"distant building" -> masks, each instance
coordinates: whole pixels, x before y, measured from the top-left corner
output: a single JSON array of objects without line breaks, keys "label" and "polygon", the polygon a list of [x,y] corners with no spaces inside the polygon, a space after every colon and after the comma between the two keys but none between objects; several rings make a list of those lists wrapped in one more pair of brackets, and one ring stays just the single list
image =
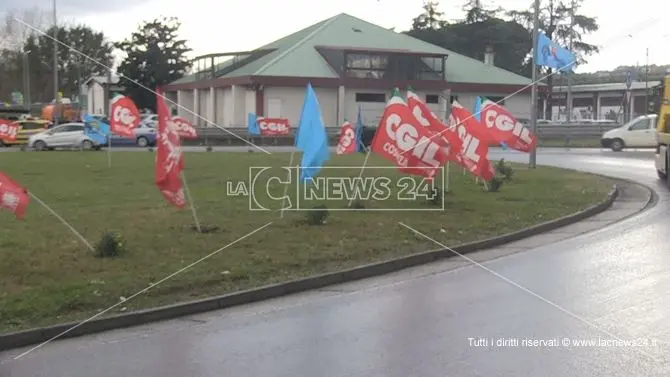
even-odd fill
[{"label": "distant building", "polygon": [[252,51],[210,55],[197,58],[194,73],[161,88],[169,99],[179,104],[179,115],[191,119],[201,127],[208,124],[192,112],[221,126],[232,127],[245,126],[248,113],[253,112],[261,116],[287,118],[294,126],[298,123],[306,85],[310,81],[317,94],[322,110],[324,121],[328,126],[339,126],[345,119],[354,120],[360,107],[366,125],[372,125],[377,122],[395,86],[403,90],[409,86],[420,95],[438,116],[445,117],[448,101],[456,99],[464,106],[472,108],[476,96],[485,96],[497,102],[514,93],[520,92],[503,102],[507,108],[520,118],[528,118],[530,111],[530,79],[494,66],[493,50],[487,50],[484,62],[470,58],[417,39],[367,22],[346,14],[340,14]]},{"label": "distant building", "polygon": [[[86,105],[86,112],[94,114],[103,114],[107,115],[108,109],[105,109],[106,98],[105,97],[105,90],[108,85],[108,76],[92,76],[84,83],[86,90],[86,100],[82,102]],[[120,77],[116,75],[111,75],[111,81],[110,92],[124,92],[124,87],[120,86]]]},{"label": "distant building", "polygon": [[[573,103],[573,120],[586,119],[609,119],[621,122],[647,113],[646,93],[647,89],[659,85],[661,81],[651,81],[647,82],[633,81],[628,92],[624,82],[616,83],[572,85]],[[567,86],[554,86],[552,93],[552,120],[567,120]]]}]

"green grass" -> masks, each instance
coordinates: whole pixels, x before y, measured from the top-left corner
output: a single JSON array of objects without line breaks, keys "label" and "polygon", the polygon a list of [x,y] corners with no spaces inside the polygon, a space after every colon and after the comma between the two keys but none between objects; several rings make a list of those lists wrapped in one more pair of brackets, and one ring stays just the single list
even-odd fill
[{"label": "green grass", "polygon": [[[83,319],[144,288],[196,260],[271,221],[272,225],[120,307],[127,311],[199,298],[345,268],[435,248],[434,244],[413,234],[397,223],[401,221],[449,246],[515,230],[575,212],[603,199],[612,185],[605,179],[576,172],[544,167],[531,170],[517,165],[513,180],[494,193],[487,192],[470,176],[453,167],[444,212],[331,212],[325,226],[311,226],[304,223],[306,213],[287,211],[281,220],[279,212],[250,212],[248,198],[226,196],[227,182],[248,181],[250,166],[274,166],[273,173],[283,178],[285,173],[277,168],[288,163],[289,153],[277,153],[270,156],[259,153],[186,153],[186,175],[202,224],[219,226],[222,231],[203,234],[194,233],[190,228],[193,223],[190,210],[179,211],[166,204],[153,182],[154,153],[113,153],[113,167],[108,170],[105,152],[46,152],[42,153],[2,153],[0,167],[66,219],[90,241],[95,244],[107,230],[119,232],[125,238],[127,253],[117,258],[96,258],[54,216],[33,200],[24,221],[16,221],[7,211],[0,214],[0,332]],[[367,208],[439,209],[424,200],[390,202],[364,202]],[[331,157],[330,165],[360,166],[363,155]],[[283,192],[284,186],[276,181],[269,189],[278,198]],[[338,169],[339,175],[358,176],[359,168]],[[329,209],[346,207],[346,201],[327,202]],[[372,155],[368,166],[389,165]],[[400,177],[393,168],[383,171],[394,179]],[[379,169],[365,169],[364,175],[380,175]],[[326,169],[324,175],[336,174]]]}]

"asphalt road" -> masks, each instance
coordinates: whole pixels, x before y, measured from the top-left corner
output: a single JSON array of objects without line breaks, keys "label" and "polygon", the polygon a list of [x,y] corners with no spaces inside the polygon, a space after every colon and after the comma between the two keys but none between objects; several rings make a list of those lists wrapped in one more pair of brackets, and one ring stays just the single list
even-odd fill
[{"label": "asphalt road", "polygon": [[[436,377],[455,376],[517,377],[590,376],[670,376],[670,236],[667,225],[670,206],[668,189],[657,180],[650,152],[603,152],[599,150],[548,150],[541,151],[537,162],[633,179],[651,186],[659,193],[658,205],[639,215],[596,232],[485,262],[484,266],[466,265],[438,270],[426,268],[425,273],[398,274],[251,305],[151,325],[53,342],[17,360],[10,359],[24,350],[0,353],[0,376],[99,377],[141,376],[145,377],[296,376]],[[510,152],[493,151],[492,157],[526,162],[528,156]],[[613,344],[614,339],[634,341],[636,345]],[[582,341],[596,341],[590,347],[573,343]],[[508,339],[508,344],[496,344],[499,339]],[[567,339],[571,346],[560,345]]]}]

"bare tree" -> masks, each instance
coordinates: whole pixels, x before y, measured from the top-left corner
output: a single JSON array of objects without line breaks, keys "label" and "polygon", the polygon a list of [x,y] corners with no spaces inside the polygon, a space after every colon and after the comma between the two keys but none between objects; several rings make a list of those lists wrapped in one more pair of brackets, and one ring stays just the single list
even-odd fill
[{"label": "bare tree", "polygon": [[[28,37],[32,35],[39,34],[35,29],[44,30],[52,26],[52,21],[46,12],[38,8],[32,8],[21,10],[10,10],[6,15],[0,31],[0,49],[6,49],[16,51],[21,51]],[[25,25],[28,23],[31,27]]]},{"label": "bare tree", "polygon": [[[26,41],[32,36],[40,34],[32,28],[43,30],[50,26],[49,18],[46,12],[38,8],[30,8],[32,9],[14,10],[8,11],[5,16],[0,25],[0,101],[4,102],[8,102],[12,91],[17,90],[25,91],[26,87],[25,79],[28,73],[24,72],[27,68],[25,63],[27,58],[25,48]],[[28,28],[25,24],[32,26]]]}]

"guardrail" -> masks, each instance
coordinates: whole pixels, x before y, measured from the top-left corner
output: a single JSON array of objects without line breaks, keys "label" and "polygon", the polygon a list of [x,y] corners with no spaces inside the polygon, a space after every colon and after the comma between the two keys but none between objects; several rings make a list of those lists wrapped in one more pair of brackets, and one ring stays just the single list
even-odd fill
[{"label": "guardrail", "polygon": [[[592,144],[597,144],[602,134],[610,130],[621,126],[617,124],[577,123],[569,124],[558,123],[554,124],[538,124],[537,131],[540,146],[550,144],[570,145],[583,143],[587,141]],[[249,135],[246,127],[225,127],[226,131],[213,127],[197,128],[199,138],[192,140],[183,140],[184,145],[246,145],[245,140],[257,145],[275,145],[282,146],[294,144],[295,129],[292,129],[290,135],[273,137]],[[338,141],[339,127],[327,127],[330,145],[336,145]],[[364,134],[364,139],[369,142],[375,129],[366,127]]]}]

